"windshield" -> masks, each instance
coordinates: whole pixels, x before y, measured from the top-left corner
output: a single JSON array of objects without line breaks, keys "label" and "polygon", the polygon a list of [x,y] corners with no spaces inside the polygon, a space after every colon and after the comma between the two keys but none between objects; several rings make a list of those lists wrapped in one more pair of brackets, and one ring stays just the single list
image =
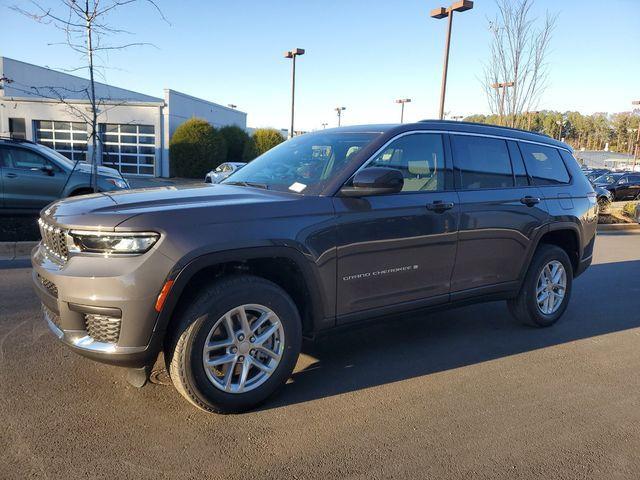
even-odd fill
[{"label": "windshield", "polygon": [[318,132],[299,136],[287,141],[268,151],[231,175],[221,183],[253,185],[275,190],[310,195],[319,194],[327,182],[343,169],[356,152],[376,138],[381,133],[351,133],[347,132],[333,133]]},{"label": "windshield", "polygon": [[34,147],[42,153],[48,156],[53,157],[62,164],[62,166],[72,169],[74,165],[74,161],[69,159],[60,153],[50,148],[40,144],[35,144]]},{"label": "windshield", "polygon": [[615,174],[607,173],[597,178],[594,183],[600,184],[604,184],[608,185],[616,183],[618,179],[624,174],[620,173]]}]

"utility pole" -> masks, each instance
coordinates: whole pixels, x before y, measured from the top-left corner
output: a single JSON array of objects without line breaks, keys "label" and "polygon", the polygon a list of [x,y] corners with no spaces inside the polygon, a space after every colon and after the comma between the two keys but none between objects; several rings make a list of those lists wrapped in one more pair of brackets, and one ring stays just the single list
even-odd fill
[{"label": "utility pole", "polygon": [[303,49],[297,48],[292,50],[285,53],[284,57],[292,59],[292,72],[291,95],[291,119],[290,134],[290,138],[293,138],[294,134],[294,122],[295,100],[295,85],[296,63],[296,57],[305,54],[305,50]]},{"label": "utility pole", "polygon": [[[490,86],[496,90],[502,88],[500,104],[499,113],[501,120],[501,124],[503,123],[504,114],[504,110],[505,92],[508,87],[512,87],[516,84],[513,82],[501,82],[497,83],[494,83]],[[506,125],[506,120],[504,122]]]},{"label": "utility pole", "polygon": [[338,127],[342,126],[341,125],[341,121],[342,111],[346,110],[346,108],[344,107],[337,107],[334,109],[337,113],[338,121]]},{"label": "utility pole", "polygon": [[431,18],[439,19],[448,18],[448,23],[446,37],[444,59],[439,112],[439,118],[441,121],[444,117],[444,109],[449,56],[451,35],[453,16],[453,11],[462,12],[473,8],[473,1],[467,0],[462,0],[453,3],[449,8],[442,7],[434,9],[430,13]]},{"label": "utility pole", "polygon": [[401,99],[395,100],[395,103],[401,104],[401,116],[400,121],[401,125],[403,123],[404,113],[405,103],[407,103],[411,102],[411,99],[409,98],[404,98],[406,99]]}]

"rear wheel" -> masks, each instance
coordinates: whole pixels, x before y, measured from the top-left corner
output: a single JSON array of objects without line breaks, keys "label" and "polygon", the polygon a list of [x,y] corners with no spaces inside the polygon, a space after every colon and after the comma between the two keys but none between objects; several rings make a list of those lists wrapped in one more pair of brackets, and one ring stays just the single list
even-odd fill
[{"label": "rear wheel", "polygon": [[535,253],[519,293],[517,297],[508,301],[509,310],[516,319],[525,324],[533,326],[544,327],[553,325],[563,315],[569,301],[572,287],[573,271],[571,263],[567,254],[564,250],[554,245],[541,244]]},{"label": "rear wheel", "polygon": [[301,322],[296,306],[287,293],[274,283],[258,277],[244,275],[224,279],[204,289],[180,316],[179,325],[168,350],[168,369],[176,389],[194,405],[204,410],[219,413],[241,412],[258,406],[286,382],[294,368],[301,346]]}]

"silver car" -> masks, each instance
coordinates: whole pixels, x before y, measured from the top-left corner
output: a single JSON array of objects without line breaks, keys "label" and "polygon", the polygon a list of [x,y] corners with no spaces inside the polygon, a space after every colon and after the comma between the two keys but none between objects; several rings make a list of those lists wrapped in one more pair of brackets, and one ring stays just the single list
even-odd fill
[{"label": "silver car", "polygon": [[[70,196],[92,193],[91,182],[91,165],[85,162],[75,162],[50,148],[30,141],[0,138],[0,212],[11,213],[38,211],[55,200]],[[99,191],[107,191],[129,189],[129,184],[116,169],[99,166],[97,184]]]},{"label": "silver car", "polygon": [[241,168],[246,165],[246,163],[240,162],[226,162],[219,165],[216,169],[211,171],[206,174],[205,179],[205,183],[218,183],[225,179],[233,173]]}]

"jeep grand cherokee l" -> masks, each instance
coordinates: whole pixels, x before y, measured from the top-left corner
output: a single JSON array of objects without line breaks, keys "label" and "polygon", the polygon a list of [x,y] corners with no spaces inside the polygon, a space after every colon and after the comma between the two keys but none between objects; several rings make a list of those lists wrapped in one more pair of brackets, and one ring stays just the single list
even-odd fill
[{"label": "jeep grand cherokee l", "polygon": [[590,265],[595,239],[597,207],[594,191],[580,170],[569,146],[542,135],[517,130],[459,122],[426,121],[413,124],[346,127],[297,136],[260,156],[219,184],[103,193],[56,202],[41,212],[42,243],[32,252],[33,283],[43,305],[44,316],[52,332],[72,350],[95,360],[128,367],[131,381],[142,386],[159,353],[163,353],[176,390],[197,407],[212,412],[239,412],[259,405],[288,379],[299,355],[302,338],[367,319],[419,309],[433,309],[504,298],[516,320],[543,328],[554,324],[567,308],[574,279]]}]

